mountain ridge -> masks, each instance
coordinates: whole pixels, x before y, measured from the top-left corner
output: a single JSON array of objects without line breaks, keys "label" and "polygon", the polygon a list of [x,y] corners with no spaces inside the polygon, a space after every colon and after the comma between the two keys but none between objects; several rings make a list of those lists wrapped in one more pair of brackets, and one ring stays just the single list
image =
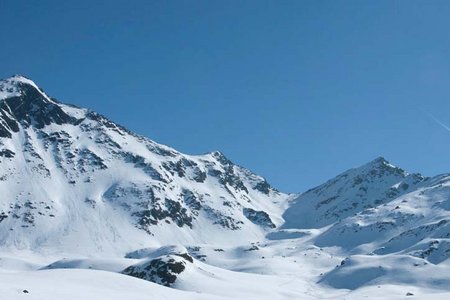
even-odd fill
[{"label": "mountain ridge", "polygon": [[[169,239],[166,231],[173,232],[172,241],[190,242],[206,241],[215,235],[206,234],[210,228],[217,228],[211,232],[225,230],[230,232],[228,240],[243,240],[245,236],[262,237],[267,229],[281,222],[280,209],[273,201],[285,202],[288,197],[270,186],[265,179],[233,163],[220,152],[215,151],[202,155],[187,155],[134,133],[91,110],[66,105],[50,98],[30,80],[19,75],[0,82],[0,90],[3,94],[0,104],[3,138],[0,143],[3,165],[8,166],[10,171],[3,175],[0,189],[10,190],[6,193],[10,200],[3,204],[2,212],[4,216],[0,226],[8,226],[26,236],[25,229],[43,226],[42,231],[48,230],[50,226],[41,220],[50,218],[57,219],[64,224],[66,219],[75,219],[75,224],[66,224],[64,233],[52,232],[56,235],[70,236],[75,231],[98,235],[98,239],[107,239],[106,244],[114,243],[114,236],[135,235],[151,244]],[[101,219],[94,221],[96,226],[103,229],[99,232],[92,232],[82,224],[88,207],[103,214],[102,218],[109,219],[107,212],[112,209],[126,215],[120,217],[122,223],[128,219],[142,233],[118,233],[117,224],[110,225],[113,231],[105,228]],[[39,248],[35,242],[28,243],[26,239],[10,241],[17,233],[12,235],[3,230],[3,237],[7,244]],[[27,188],[11,189],[13,178],[18,182],[35,182],[39,189]],[[39,233],[37,240],[45,240]],[[53,182],[58,182],[58,188],[53,187]],[[73,215],[72,211],[85,212]],[[99,242],[100,249],[106,247]],[[270,210],[270,217],[265,210]]]},{"label": "mountain ridge", "polygon": [[[410,173],[378,157],[358,167],[349,169],[313,188],[298,194],[289,194],[278,191],[262,177],[234,163],[219,150],[200,155],[188,155],[132,132],[94,111],[62,103],[50,97],[28,78],[15,76],[0,82],[0,242],[0,268],[43,272],[47,274],[61,274],[61,269],[95,269],[91,273],[71,270],[68,274],[80,273],[112,279],[99,271],[122,274],[114,280],[125,282],[122,277],[132,276],[184,291],[218,293],[216,287],[222,285],[221,296],[233,294],[230,284],[242,295],[248,295],[246,283],[257,286],[264,281],[264,292],[281,299],[305,296],[322,299],[326,296],[367,295],[366,291],[382,287],[402,296],[413,294],[405,286],[419,291],[423,288],[448,293],[450,253],[450,173],[427,178],[418,173]],[[36,258],[38,263],[9,256]],[[29,271],[30,281],[39,276]],[[252,296],[262,293],[258,287]]]}]

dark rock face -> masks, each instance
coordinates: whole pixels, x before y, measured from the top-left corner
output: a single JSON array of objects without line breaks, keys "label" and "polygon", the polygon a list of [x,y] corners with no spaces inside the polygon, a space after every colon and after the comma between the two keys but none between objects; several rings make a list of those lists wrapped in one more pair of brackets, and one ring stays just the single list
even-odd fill
[{"label": "dark rock face", "polygon": [[6,149],[4,149],[0,151],[0,156],[3,157],[10,158],[14,157],[15,153],[13,151]]},{"label": "dark rock face", "polygon": [[204,210],[207,214],[210,219],[213,220],[213,224],[218,225],[219,225],[224,228],[232,230],[237,230],[241,229],[241,224],[242,226],[243,222],[234,218],[230,216],[224,215],[219,211],[215,209],[208,206],[203,208]]},{"label": "dark rock face", "polygon": [[169,219],[173,221],[177,226],[182,227],[185,225],[192,228],[192,222],[193,218],[188,213],[187,208],[182,207],[180,203],[169,199],[165,199],[164,207],[160,203],[156,203],[152,208],[134,213],[139,219],[138,223],[143,229],[147,228],[151,225],[156,225],[160,220]]},{"label": "dark rock face", "polygon": [[81,173],[82,172],[83,173],[89,170],[90,167],[93,170],[99,169],[100,170],[107,169],[107,167],[103,159],[88,149],[83,149],[77,152],[79,157],[77,161],[77,165]]},{"label": "dark rock face", "polygon": [[9,216],[4,212],[3,212],[1,213],[0,214],[0,222],[1,222]]},{"label": "dark rock face", "polygon": [[202,183],[206,180],[207,175],[206,172],[202,171],[198,168],[195,168],[194,171],[194,175],[193,179],[197,182]]},{"label": "dark rock face", "polygon": [[0,137],[5,138],[11,138],[13,132],[18,132],[19,130],[19,126],[17,122],[13,119],[12,113],[9,107],[8,107],[3,103],[0,107],[0,118],[3,122],[0,122]]},{"label": "dark rock face", "polygon": [[175,254],[167,255],[146,261],[146,262],[131,266],[122,271],[123,274],[135,277],[149,281],[169,287],[174,284],[180,274],[186,269],[186,265],[193,263],[193,258],[189,254],[186,253],[182,254]]},{"label": "dark rock face", "polygon": [[261,226],[271,228],[275,228],[275,225],[270,218],[270,217],[266,212],[262,211],[257,211],[250,208],[243,208],[243,212],[246,218],[248,219],[255,224]]},{"label": "dark rock face", "polygon": [[40,129],[47,125],[54,124],[62,125],[63,124],[73,124],[77,122],[77,119],[65,113],[57,103],[53,101],[50,101],[43,96],[41,92],[34,87],[23,83],[17,83],[19,90],[20,88],[21,95],[19,96],[8,98],[0,103],[0,118],[5,121],[0,128],[0,136],[11,138],[11,132],[19,132],[19,127],[18,122],[26,128],[30,126]]},{"label": "dark rock face", "polygon": [[255,189],[256,189],[265,194],[268,195],[272,189],[272,188],[269,183],[265,180],[264,180],[260,182],[259,182],[255,185]]},{"label": "dark rock face", "polygon": [[148,175],[153,179],[158,181],[167,182],[157,170],[153,167],[151,163],[147,162],[144,157],[130,153],[125,153],[124,157],[125,161],[129,163],[133,163],[136,168],[140,168],[141,169]]},{"label": "dark rock face", "polygon": [[183,201],[192,211],[194,215],[198,215],[199,210],[203,209],[202,208],[202,204],[200,200],[198,198],[192,191],[185,189],[184,189],[181,194]]}]

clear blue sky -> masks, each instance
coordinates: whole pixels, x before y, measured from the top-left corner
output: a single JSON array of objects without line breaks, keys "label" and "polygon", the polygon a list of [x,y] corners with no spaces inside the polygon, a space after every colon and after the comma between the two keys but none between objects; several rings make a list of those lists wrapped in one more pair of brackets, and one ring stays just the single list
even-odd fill
[{"label": "clear blue sky", "polygon": [[450,132],[431,119],[429,112],[445,124],[450,124],[450,1],[129,1],[14,1],[0,1],[0,77],[4,78],[17,73],[30,77],[49,93],[62,101],[93,109],[136,132],[192,155],[220,149],[232,160],[264,176],[275,186],[284,191],[299,192],[316,185],[344,170],[381,156],[410,171],[431,175],[450,171]]}]

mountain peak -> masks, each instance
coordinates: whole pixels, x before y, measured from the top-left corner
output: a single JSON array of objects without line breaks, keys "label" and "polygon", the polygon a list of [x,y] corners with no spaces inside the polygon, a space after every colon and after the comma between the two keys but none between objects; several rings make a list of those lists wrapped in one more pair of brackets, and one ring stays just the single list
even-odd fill
[{"label": "mountain peak", "polygon": [[210,155],[218,161],[223,164],[230,164],[231,162],[222,152],[218,151],[213,151],[207,154],[209,154]]},{"label": "mountain peak", "polygon": [[393,165],[383,157],[381,156],[380,156],[356,169],[362,170],[383,170],[387,171],[387,170],[391,171],[388,173],[396,173],[400,175],[406,176],[407,172],[401,168],[394,165]]},{"label": "mountain peak", "polygon": [[365,166],[371,167],[369,166],[376,167],[377,167],[385,165],[390,165],[392,166],[384,157],[380,156],[376,158],[363,165],[362,167],[367,167]]},{"label": "mountain peak", "polygon": [[[221,153],[217,151],[204,155],[186,155],[133,133],[102,116],[86,109],[73,107],[50,99],[30,80],[22,76],[14,76],[0,82],[5,98],[0,101],[0,192],[6,195],[0,210],[0,233],[1,247],[6,239],[13,244],[17,236],[24,236],[22,248],[34,248],[48,238],[70,237],[66,246],[72,248],[70,242],[78,239],[80,231],[85,237],[102,235],[93,242],[87,237],[79,248],[104,249],[126,249],[130,243],[142,245],[141,241],[169,241],[175,237],[179,241],[194,243],[216,239],[220,241],[241,242],[263,237],[265,232],[281,222],[281,214],[278,208],[279,203],[286,201],[288,196],[277,192],[261,177],[243,168],[236,166]],[[114,212],[113,230],[109,229],[108,214]],[[61,221],[70,233],[59,229]],[[132,241],[127,240],[131,232],[137,237]],[[107,241],[107,247],[95,241]],[[59,226],[46,226],[57,221]],[[90,224],[85,226],[85,218]]]},{"label": "mountain peak", "polygon": [[372,161],[376,162],[387,163],[389,162],[382,156],[380,156],[376,158]]},{"label": "mountain peak", "polygon": [[[284,217],[286,221],[285,228],[290,228],[297,226],[309,228],[314,228],[311,226],[326,226],[340,220],[356,214],[368,209],[387,203],[416,187],[424,178],[419,174],[414,174],[410,176],[406,171],[389,163],[384,157],[378,157],[377,158],[359,167],[350,169],[338,175],[319,186],[309,190],[302,194],[295,200],[293,205],[285,212]],[[316,212],[311,215],[311,208]]]},{"label": "mountain peak", "polygon": [[6,79],[0,81],[0,137],[11,137],[12,132],[18,132],[20,126],[28,127],[33,126],[39,129],[47,125],[54,123],[60,125],[66,123],[74,123],[77,118],[69,114],[63,109],[63,105],[53,100],[42,91],[32,80],[20,75],[15,75]]},{"label": "mountain peak", "polygon": [[20,75],[14,75],[10,77],[2,80],[0,80],[0,101],[9,98],[18,97],[22,96],[31,90],[36,91],[40,94],[49,102],[53,102],[38,86],[35,82],[28,78],[24,76]]},{"label": "mountain peak", "polygon": [[2,81],[6,81],[13,82],[22,83],[36,86],[36,85],[31,79],[19,74],[16,74],[8,78],[2,80]]}]

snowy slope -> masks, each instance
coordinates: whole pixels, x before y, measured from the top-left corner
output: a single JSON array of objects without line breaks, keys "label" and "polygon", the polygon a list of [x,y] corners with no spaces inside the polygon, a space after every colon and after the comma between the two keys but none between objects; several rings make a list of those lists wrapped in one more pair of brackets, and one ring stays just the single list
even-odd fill
[{"label": "snowy slope", "polygon": [[314,228],[326,226],[362,211],[388,203],[399,196],[412,190],[425,179],[419,174],[408,174],[403,170],[390,164],[385,159],[380,157],[360,167],[349,170],[321,185],[304,193],[294,201],[294,204],[286,211],[284,215],[286,222],[283,226],[285,228]]},{"label": "snowy slope", "polygon": [[262,178],[241,167],[235,165],[218,151],[198,156],[185,155],[173,149],[132,133],[95,112],[60,103],[49,97],[30,80],[19,76],[0,81],[0,165],[0,192],[3,196],[0,205],[0,238],[3,242],[0,247],[82,253],[105,252],[123,252],[146,246],[170,243],[238,243],[244,240],[261,239],[268,230],[281,223],[282,207],[288,196],[275,190]]},{"label": "snowy slope", "polygon": [[0,295],[0,299],[146,299],[331,299],[402,299],[413,296],[417,299],[450,299],[450,175],[444,174],[429,178],[418,174],[411,174],[380,157],[362,166],[348,170],[319,186],[298,195],[283,194],[268,184],[265,179],[233,163],[218,151],[201,155],[187,155],[133,133],[93,111],[62,103],[46,94],[32,81],[20,75],[0,81]]},{"label": "snowy slope", "polygon": [[327,272],[318,282],[337,288],[356,289],[366,286],[385,284],[412,285],[419,287],[430,287],[447,290],[449,285],[450,243],[450,175],[446,174],[427,179],[419,174],[409,174],[403,170],[392,165],[381,157],[361,167],[349,170],[320,186],[301,194],[284,213],[285,223],[279,232],[303,232],[310,243],[323,249],[334,249],[335,253],[345,257],[337,267]]},{"label": "snowy slope", "polygon": [[433,254],[440,253],[440,258],[434,257],[433,261],[442,261],[449,257],[448,242],[450,235],[450,201],[450,175],[441,175],[431,178],[426,178],[418,174],[409,174],[403,170],[390,164],[381,157],[363,166],[347,171],[324,184],[306,192],[299,196],[286,211],[283,215],[286,221],[282,228],[295,228],[299,229],[312,228],[320,229],[320,233],[314,237],[314,242],[317,246],[324,247],[338,246],[354,253],[373,253],[377,254],[400,253],[407,253],[425,258]]}]

